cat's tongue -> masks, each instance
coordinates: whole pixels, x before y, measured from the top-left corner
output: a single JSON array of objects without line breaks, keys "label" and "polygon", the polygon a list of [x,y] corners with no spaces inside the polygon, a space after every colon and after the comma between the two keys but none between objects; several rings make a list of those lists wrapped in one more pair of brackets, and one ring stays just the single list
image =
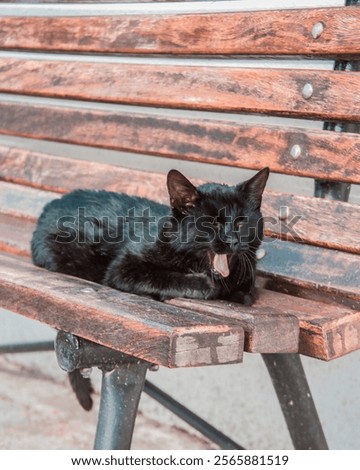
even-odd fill
[{"label": "cat's tongue", "polygon": [[228,259],[226,254],[215,254],[213,261],[213,267],[216,272],[222,275],[222,277],[228,277],[230,273],[228,262]]}]

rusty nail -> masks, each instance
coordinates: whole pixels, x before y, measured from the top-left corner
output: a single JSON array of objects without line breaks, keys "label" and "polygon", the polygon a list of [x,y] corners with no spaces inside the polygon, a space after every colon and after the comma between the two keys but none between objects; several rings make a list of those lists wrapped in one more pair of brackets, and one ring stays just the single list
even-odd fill
[{"label": "rusty nail", "polygon": [[256,253],[256,258],[259,260],[263,258],[266,254],[266,250],[263,248],[259,248]]},{"label": "rusty nail", "polygon": [[314,25],[312,29],[312,35],[314,39],[318,39],[324,30],[324,24],[321,22],[319,22],[315,24]]},{"label": "rusty nail", "polygon": [[286,220],[289,216],[289,207],[287,206],[281,206],[279,210],[279,219],[282,220]]},{"label": "rusty nail", "polygon": [[309,83],[308,83],[303,87],[302,94],[305,99],[309,99],[313,94],[313,88],[311,84]]},{"label": "rusty nail", "polygon": [[301,154],[301,149],[300,145],[296,144],[291,148],[290,155],[295,159],[297,159]]}]

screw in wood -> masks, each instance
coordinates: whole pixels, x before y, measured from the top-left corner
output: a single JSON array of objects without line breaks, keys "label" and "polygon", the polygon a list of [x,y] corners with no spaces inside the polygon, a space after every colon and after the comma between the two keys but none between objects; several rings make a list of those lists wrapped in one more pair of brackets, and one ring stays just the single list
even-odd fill
[{"label": "screw in wood", "polygon": [[289,215],[289,207],[287,206],[281,206],[279,210],[279,216],[278,216],[280,220],[284,220],[288,219]]},{"label": "screw in wood", "polygon": [[300,145],[296,144],[291,148],[290,152],[291,158],[292,156],[295,160],[296,159],[300,156],[302,151]]},{"label": "screw in wood", "polygon": [[315,39],[319,38],[323,32],[324,30],[324,24],[321,22],[315,23],[312,29],[312,37]]},{"label": "screw in wood", "polygon": [[312,85],[309,83],[308,83],[304,85],[302,92],[302,94],[305,99],[309,99],[313,94],[313,90],[314,92]]}]

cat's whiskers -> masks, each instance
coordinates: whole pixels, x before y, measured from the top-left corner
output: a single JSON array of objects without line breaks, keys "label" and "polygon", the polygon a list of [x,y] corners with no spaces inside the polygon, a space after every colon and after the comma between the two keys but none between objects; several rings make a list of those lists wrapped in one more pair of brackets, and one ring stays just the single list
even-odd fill
[{"label": "cat's whiskers", "polygon": [[251,278],[252,282],[252,285],[255,281],[255,274],[253,266],[251,262],[251,258],[250,260],[249,255],[247,252],[244,252],[245,258],[250,271]]},{"label": "cat's whiskers", "polygon": [[238,257],[239,261],[240,271],[238,279],[237,284],[241,284],[243,281],[245,277],[246,273],[246,265],[243,256],[243,254],[239,254]]}]

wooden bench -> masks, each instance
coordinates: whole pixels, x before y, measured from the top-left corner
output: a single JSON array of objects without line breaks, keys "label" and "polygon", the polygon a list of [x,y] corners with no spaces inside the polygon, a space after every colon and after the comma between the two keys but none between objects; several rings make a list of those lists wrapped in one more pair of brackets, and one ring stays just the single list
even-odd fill
[{"label": "wooden bench", "polygon": [[[328,361],[360,349],[360,322],[359,207],[347,202],[350,184],[360,184],[360,75],[357,71],[360,57],[360,8],[349,6],[334,8],[220,13],[158,14],[154,6],[151,13],[79,16],[20,16],[0,16],[0,134],[121,151],[174,159],[173,166],[182,160],[256,170],[268,165],[272,172],[315,179],[315,197],[266,190],[263,200],[263,212],[268,221],[259,268],[259,299],[251,308],[225,302],[177,299],[164,303],[121,292],[80,279],[45,271],[30,264],[30,239],[43,204],[75,188],[93,188],[124,192],[167,202],[165,175],[122,167],[122,153],[114,165],[83,160],[12,146],[0,145],[0,306],[59,329],[57,352],[62,367],[68,370],[96,365],[104,369],[102,396],[95,448],[129,448],[137,406],[148,366],[183,367],[238,363],[243,360],[243,351],[262,354],[268,367],[296,448],[327,448],[297,353]],[[260,63],[241,66],[242,57],[335,59],[335,70],[312,69],[305,60],[299,67],[262,67]],[[282,124],[255,122],[250,114],[309,120],[325,124],[312,129],[302,121]],[[299,406],[289,407],[289,395]],[[110,392],[118,380],[118,394]],[[104,363],[98,358],[109,355]]]}]

